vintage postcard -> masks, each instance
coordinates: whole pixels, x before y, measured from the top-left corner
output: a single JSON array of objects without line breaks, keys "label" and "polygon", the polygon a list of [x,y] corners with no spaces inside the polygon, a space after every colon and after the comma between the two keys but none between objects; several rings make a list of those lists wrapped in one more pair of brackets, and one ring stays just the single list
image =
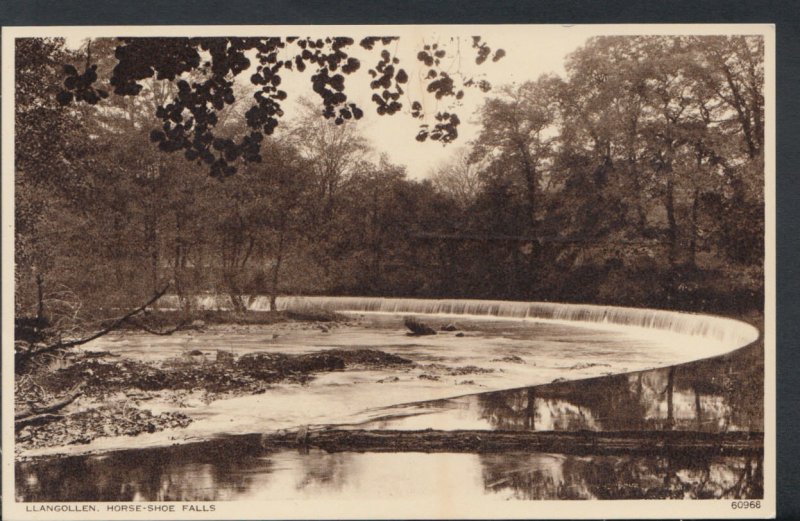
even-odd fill
[{"label": "vintage postcard", "polygon": [[265,519],[765,518],[775,516],[775,31],[771,25],[429,25],[417,26],[4,27],[2,35],[2,397],[2,513],[8,520]]}]

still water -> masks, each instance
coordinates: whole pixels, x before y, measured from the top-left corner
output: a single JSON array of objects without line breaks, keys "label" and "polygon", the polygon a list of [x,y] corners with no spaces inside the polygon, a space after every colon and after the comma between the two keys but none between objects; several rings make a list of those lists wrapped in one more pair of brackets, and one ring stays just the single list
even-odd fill
[{"label": "still water", "polygon": [[117,452],[102,456],[76,457],[36,464],[23,464],[17,471],[17,496],[20,501],[66,500],[73,501],[165,501],[338,499],[345,500],[414,498],[421,501],[449,496],[472,498],[531,500],[535,499],[754,498],[763,496],[761,457],[739,457],[696,459],[645,457],[585,457],[546,453],[524,454],[326,453],[320,450],[265,452],[258,444],[258,437],[250,436],[235,440],[223,440],[172,448]]}]

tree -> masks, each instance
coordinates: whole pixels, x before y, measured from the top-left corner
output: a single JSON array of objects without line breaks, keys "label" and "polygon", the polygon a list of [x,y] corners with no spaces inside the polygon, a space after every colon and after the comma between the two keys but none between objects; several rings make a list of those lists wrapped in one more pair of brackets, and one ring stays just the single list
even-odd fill
[{"label": "tree", "polygon": [[[302,72],[309,66],[317,69],[310,77],[314,91],[321,97],[324,116],[338,124],[363,117],[363,110],[348,100],[345,87],[347,77],[361,68],[361,60],[354,55],[355,40],[349,37],[303,38],[294,37],[249,38],[122,38],[115,51],[116,61],[109,82],[116,95],[137,96],[143,91],[142,81],[151,78],[174,82],[178,93],[156,108],[156,115],[163,123],[162,128],[151,131],[151,138],[165,152],[183,151],[187,159],[210,165],[212,177],[225,177],[235,173],[234,161],[241,158],[248,162],[260,162],[259,152],[264,136],[272,135],[283,113],[281,103],[289,94],[280,88],[283,75],[293,71]],[[402,97],[409,75],[400,65],[400,60],[386,48],[399,37],[364,37],[358,45],[362,51],[379,53],[379,60],[368,71],[371,77],[372,100],[379,115],[392,115],[403,109]],[[459,54],[460,42],[453,41],[454,52],[444,45],[424,45],[417,55],[417,60],[428,69],[427,91],[438,99],[460,100],[464,95],[464,89],[474,87],[486,92],[492,87],[487,82],[464,77],[459,88],[442,60],[450,53]],[[254,88],[254,104],[246,113],[247,131],[236,138],[218,136],[216,129],[219,119],[218,112],[236,101],[234,78],[245,72],[252,74],[249,79]],[[82,73],[72,64],[65,65],[64,88],[57,97],[63,105],[75,100],[95,104],[110,95],[103,86],[94,86],[98,79],[98,64],[88,64]],[[456,113],[440,111],[434,115],[435,124],[422,123],[416,139],[423,141],[429,138],[446,143],[455,139],[460,121]],[[476,35],[472,40],[478,66],[491,57],[496,62],[506,54],[502,49],[493,50]],[[424,120],[425,114],[418,99],[411,103],[411,116]],[[258,62],[253,71],[251,58]]]},{"label": "tree", "polygon": [[470,151],[466,148],[461,148],[451,160],[434,171],[431,179],[436,190],[451,197],[463,207],[467,207],[474,203],[483,186],[483,180],[481,174],[481,165],[471,160]]},{"label": "tree", "polygon": [[494,168],[500,175],[511,176],[510,181],[515,184],[521,183],[526,209],[527,229],[523,232],[528,237],[523,251],[519,250],[520,243],[515,240],[508,244],[513,266],[523,270],[520,277],[521,287],[526,288],[527,298],[531,298],[541,281],[543,255],[542,244],[539,240],[539,219],[542,212],[541,193],[544,172],[549,166],[552,138],[552,128],[555,116],[552,91],[554,83],[552,78],[545,76],[534,82],[527,82],[519,86],[508,86],[502,89],[502,97],[488,99],[481,110],[482,127],[473,152],[473,160],[482,160],[504,165],[504,168]]},{"label": "tree", "polygon": [[15,305],[18,312],[35,305],[41,309],[41,303],[36,303],[37,291],[40,297],[42,285],[48,283],[54,271],[69,268],[52,262],[56,253],[49,245],[53,226],[65,217],[63,209],[84,199],[88,190],[84,172],[91,167],[92,144],[82,131],[83,115],[79,109],[61,107],[55,100],[61,63],[69,58],[61,39],[20,39],[15,48],[16,77],[15,104],[15,189],[16,197],[15,220],[15,283],[17,290]]},{"label": "tree", "polygon": [[264,210],[266,217],[266,232],[269,236],[266,251],[271,257],[271,264],[269,280],[265,291],[269,296],[271,310],[277,310],[277,298],[281,291],[282,268],[290,251],[310,235],[308,231],[311,227],[313,220],[306,205],[315,186],[308,161],[303,159],[297,151],[285,144],[276,144],[268,153],[269,172],[263,172],[263,167],[255,167],[268,177],[267,201]]},{"label": "tree", "polygon": [[368,144],[356,124],[338,125],[322,116],[311,100],[301,99],[300,104],[302,111],[298,119],[293,123],[290,136],[291,143],[307,163],[312,176],[307,180],[313,183],[305,203],[310,214],[309,230],[320,264],[325,272],[329,274],[337,228],[341,228],[338,212],[342,197],[341,190],[360,165],[371,152]]},{"label": "tree", "polygon": [[497,159],[501,158],[510,162],[515,172],[522,177],[528,209],[529,233],[535,234],[537,227],[537,201],[542,179],[542,170],[549,154],[550,140],[547,132],[554,121],[551,90],[552,80],[548,77],[543,77],[535,82],[527,82],[519,87],[509,86],[502,89],[501,97],[488,99],[481,110],[482,129],[475,145],[475,158]]},{"label": "tree", "polygon": [[[136,193],[135,187],[119,168],[118,157],[105,139],[112,130],[95,119],[96,111],[88,106],[65,106],[56,102],[63,63],[81,59],[80,53],[67,52],[61,39],[32,38],[16,40],[15,55],[16,72],[15,115],[15,355],[17,372],[26,372],[47,356],[57,356],[71,347],[81,345],[133,320],[166,291],[166,285],[154,286],[152,294],[126,293],[126,303],[106,307],[108,295],[117,293],[113,288],[131,289],[128,284],[116,284],[106,278],[106,263],[118,274],[117,283],[123,283],[121,265],[136,265],[135,253],[130,249],[114,247],[135,241],[113,241],[113,234],[123,235],[131,231],[125,219],[116,219],[124,212],[128,217],[133,213],[127,199],[116,197],[123,191],[128,198]],[[110,176],[106,168],[110,162],[116,166]],[[133,309],[120,316],[119,307]],[[131,306],[130,301],[146,303]]]}]

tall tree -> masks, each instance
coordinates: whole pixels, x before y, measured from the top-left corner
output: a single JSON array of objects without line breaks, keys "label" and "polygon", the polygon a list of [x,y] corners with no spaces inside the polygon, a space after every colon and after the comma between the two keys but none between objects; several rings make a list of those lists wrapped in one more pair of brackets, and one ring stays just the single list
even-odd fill
[{"label": "tall tree", "polygon": [[[529,241],[524,253],[528,259],[522,287],[528,288],[527,298],[534,297],[535,287],[539,285],[543,260],[542,245],[538,238],[540,217],[542,213],[541,192],[544,175],[550,163],[553,125],[555,120],[553,89],[555,79],[545,76],[534,82],[527,82],[519,86],[505,87],[501,92],[501,97],[487,99],[480,112],[482,126],[479,136],[475,142],[473,160],[481,160],[506,165],[504,169],[493,169],[512,176],[513,182],[521,182],[526,206],[527,235]],[[516,267],[521,267],[516,242],[510,245]]]}]

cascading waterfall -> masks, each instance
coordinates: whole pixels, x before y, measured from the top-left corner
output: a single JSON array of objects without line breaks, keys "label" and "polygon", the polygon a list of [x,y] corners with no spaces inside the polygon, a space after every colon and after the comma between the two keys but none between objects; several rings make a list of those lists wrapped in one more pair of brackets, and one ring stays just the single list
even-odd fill
[{"label": "cascading waterfall", "polygon": [[[711,339],[732,349],[744,346],[758,340],[759,332],[755,327],[737,320],[709,315],[641,308],[631,308],[601,305],[457,299],[428,299],[361,297],[287,296],[278,298],[277,305],[278,310],[308,311],[321,309],[345,313],[370,313],[432,315],[455,315],[479,318],[505,318],[551,320],[595,324],[608,324],[657,330]],[[196,305],[200,309],[230,309],[230,300],[225,296],[208,295],[197,297]],[[269,297],[257,296],[250,299],[250,310],[269,310]],[[174,296],[166,296],[161,302],[162,307],[170,307],[178,303]]]}]

